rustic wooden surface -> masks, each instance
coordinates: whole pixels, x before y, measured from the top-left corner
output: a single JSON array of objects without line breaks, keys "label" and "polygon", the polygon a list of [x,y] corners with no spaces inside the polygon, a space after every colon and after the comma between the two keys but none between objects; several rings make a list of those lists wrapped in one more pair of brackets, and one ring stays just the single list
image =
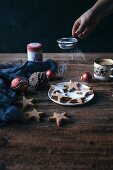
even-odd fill
[{"label": "rustic wooden surface", "polygon": [[[94,99],[89,103],[82,106],[71,107],[61,106],[54,103],[49,99],[47,95],[47,91],[43,91],[37,92],[37,103],[38,110],[46,113],[46,116],[42,122],[31,122],[28,124],[20,124],[14,123],[0,129],[0,170],[45,170],[43,169],[52,170],[75,170],[73,169],[82,170],[113,170],[113,81],[105,82],[94,81],[90,84],[94,90],[95,94]],[[70,80],[71,79],[80,81],[81,74],[85,71],[89,71],[93,72],[93,65],[94,59],[99,57],[106,58],[113,58],[113,54],[65,54],[63,53],[59,54],[55,54],[44,54],[44,59],[50,58],[56,60],[59,64],[59,66],[63,66],[64,63],[66,63],[67,69],[63,75],[61,80],[56,80],[52,82],[53,84],[60,81]],[[54,111],[59,112],[67,112],[72,114],[72,120],[69,124],[65,124],[61,127],[57,127],[55,123],[49,123],[48,118]],[[26,61],[26,54],[0,54],[0,63],[4,63],[16,61],[21,60]]]}]

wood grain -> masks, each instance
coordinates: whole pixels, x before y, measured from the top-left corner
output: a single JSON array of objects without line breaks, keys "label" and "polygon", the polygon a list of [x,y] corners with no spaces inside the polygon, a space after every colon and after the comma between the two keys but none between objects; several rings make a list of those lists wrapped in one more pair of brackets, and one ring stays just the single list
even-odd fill
[{"label": "wood grain", "polygon": [[[44,118],[41,122],[36,122],[34,121],[27,124],[22,124],[16,123],[10,124],[0,129],[0,170],[40,170],[59,170],[57,169],[66,170],[112,170],[113,168],[113,81],[105,82],[101,82],[93,80],[89,85],[94,89],[95,96],[93,100],[86,104],[81,106],[69,107],[61,106],[50,101],[47,94],[47,90],[43,91],[38,91],[34,94],[31,93],[27,95],[31,97],[32,95],[37,99],[35,104],[36,104],[38,110],[45,112],[46,116]],[[84,59],[77,58],[76,60],[72,58],[72,55],[78,56],[79,54],[48,53],[44,54],[44,60],[49,58],[53,59],[57,61],[59,66],[63,66],[61,65],[65,63],[67,68],[59,81],[59,79],[51,82],[52,85],[60,81],[70,80],[71,79],[80,81],[81,74],[85,71],[89,71],[93,73],[93,65],[95,58],[113,58],[113,54],[84,54]],[[65,124],[61,127],[57,127],[55,123],[48,122],[48,118],[54,111],[59,112],[67,112],[72,115],[70,123]],[[27,58],[26,54],[0,54],[0,63],[4,63],[22,60],[26,62]]]}]

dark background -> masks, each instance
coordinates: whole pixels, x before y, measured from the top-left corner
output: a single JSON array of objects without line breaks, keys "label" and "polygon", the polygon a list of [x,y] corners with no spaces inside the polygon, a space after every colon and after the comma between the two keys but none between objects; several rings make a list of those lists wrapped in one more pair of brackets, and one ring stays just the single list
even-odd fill
[{"label": "dark background", "polygon": [[[0,3],[0,53],[15,52],[26,52],[26,45],[31,42],[41,42],[44,46],[44,52],[59,52],[61,51],[57,46],[56,40],[61,37],[67,37],[71,36],[71,30],[74,22],[79,16],[93,5],[97,0],[5,0],[1,0]],[[79,48],[84,52],[113,52],[113,14],[102,21],[100,24],[87,39],[81,40],[78,44]]]}]

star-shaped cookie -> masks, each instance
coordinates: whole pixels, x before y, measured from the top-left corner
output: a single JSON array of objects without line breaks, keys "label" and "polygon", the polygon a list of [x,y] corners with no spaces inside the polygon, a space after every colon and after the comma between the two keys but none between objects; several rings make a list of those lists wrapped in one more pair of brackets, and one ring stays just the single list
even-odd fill
[{"label": "star-shaped cookie", "polygon": [[66,112],[60,113],[58,113],[54,112],[52,117],[49,117],[49,121],[56,121],[57,125],[57,126],[61,126],[62,122],[64,121],[68,121],[69,119],[69,117],[68,117]]},{"label": "star-shaped cookie", "polygon": [[65,103],[69,101],[71,98],[67,96],[65,96],[57,92],[55,94],[53,93],[51,97],[55,100],[56,100],[60,103],[61,101],[61,103]]},{"label": "star-shaped cookie", "polygon": [[30,106],[34,107],[35,105],[32,103],[34,99],[33,98],[29,99],[28,99],[24,96],[23,95],[23,100],[16,103],[24,105],[23,106],[24,111],[28,106]]},{"label": "star-shaped cookie", "polygon": [[80,90],[80,86],[79,82],[75,82],[71,80],[70,81],[70,82],[64,85],[64,88],[67,88],[69,92],[76,90]]},{"label": "star-shaped cookie", "polygon": [[40,121],[44,114],[43,112],[36,111],[38,110],[35,108],[33,110],[25,113],[25,116],[28,120],[33,118],[37,121]]}]

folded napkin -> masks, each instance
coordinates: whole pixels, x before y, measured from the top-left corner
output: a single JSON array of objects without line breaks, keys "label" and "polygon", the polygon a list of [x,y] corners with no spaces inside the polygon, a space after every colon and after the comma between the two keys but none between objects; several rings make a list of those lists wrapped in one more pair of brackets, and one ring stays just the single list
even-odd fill
[{"label": "folded napkin", "polygon": [[19,76],[24,78],[29,79],[30,76],[35,72],[44,72],[50,69],[51,69],[54,71],[58,70],[57,69],[57,63],[54,61],[50,59],[48,59],[48,60],[40,62],[40,61],[38,62],[28,61],[23,64],[24,65],[19,66],[16,64],[15,66],[13,65],[4,64],[0,65],[0,101],[0,126],[2,126],[9,122],[14,121],[18,121],[22,120],[22,114],[20,110],[20,109],[13,104],[16,99],[17,96],[15,91],[13,91],[10,87],[11,81],[15,78]]}]

